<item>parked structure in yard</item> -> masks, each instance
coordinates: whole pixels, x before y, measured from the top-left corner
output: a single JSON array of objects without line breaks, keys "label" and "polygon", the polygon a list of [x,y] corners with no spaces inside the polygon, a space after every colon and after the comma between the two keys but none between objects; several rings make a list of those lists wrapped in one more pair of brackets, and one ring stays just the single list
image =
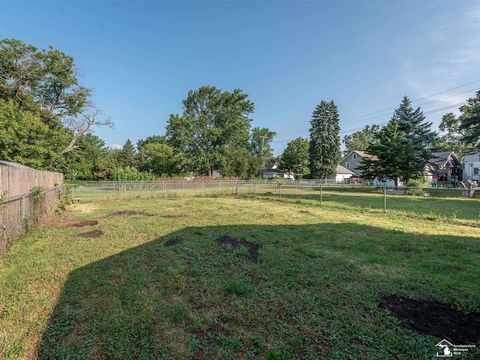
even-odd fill
[{"label": "parked structure in yard", "polygon": [[335,182],[338,183],[349,183],[351,178],[355,176],[354,172],[346,168],[341,165],[337,165],[336,169],[336,173]]},{"label": "parked structure in yard", "polygon": [[[0,251],[5,250],[9,242],[23,234],[31,223],[41,223],[51,215],[55,210],[63,192],[63,174],[53,172],[41,171],[16,163],[0,160]],[[33,187],[37,190],[32,193]]]},{"label": "parked structure in yard", "polygon": [[480,183],[480,149],[475,149],[465,154],[464,161],[464,180]]},{"label": "parked structure in yard", "polygon": [[269,168],[265,168],[261,170],[261,176],[264,178],[270,179],[277,178],[282,178],[287,179],[294,180],[294,174],[291,172],[287,172],[283,170],[279,169],[277,164],[275,164]]},{"label": "parked structure in yard", "polygon": [[463,166],[457,155],[452,151],[448,151],[444,152],[433,152],[430,160],[425,169],[425,177],[428,182],[435,183],[448,183],[456,186],[460,182],[463,180]]},{"label": "parked structure in yard", "polygon": [[361,172],[358,170],[361,165],[363,160],[367,158],[376,161],[377,157],[369,154],[364,151],[357,150],[353,150],[342,159],[339,164],[343,167],[353,172],[354,176],[361,176]]}]

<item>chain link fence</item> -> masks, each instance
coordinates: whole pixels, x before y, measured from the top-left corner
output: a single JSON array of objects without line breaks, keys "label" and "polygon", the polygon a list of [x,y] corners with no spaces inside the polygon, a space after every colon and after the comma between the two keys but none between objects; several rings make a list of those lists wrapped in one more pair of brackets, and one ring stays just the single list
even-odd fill
[{"label": "chain link fence", "polygon": [[303,180],[287,182],[271,180],[168,180],[164,181],[144,182],[106,182],[86,183],[71,185],[74,201],[97,201],[95,200],[146,198],[158,197],[167,199],[181,197],[213,197],[224,196],[243,197],[299,203],[328,208],[345,209],[355,208],[359,211],[371,210],[383,212],[388,211],[402,212],[420,215],[427,217],[431,216],[438,217],[465,219],[469,221],[480,222],[480,200],[474,197],[474,191],[462,188],[446,188],[432,187],[418,188],[369,186],[360,184],[340,185],[325,183],[319,180]]},{"label": "chain link fence", "polygon": [[52,215],[65,192],[65,185],[59,185],[44,190],[40,192],[32,192],[2,199],[0,209],[0,252],[6,249],[10,242],[22,235],[33,225],[43,223]]}]

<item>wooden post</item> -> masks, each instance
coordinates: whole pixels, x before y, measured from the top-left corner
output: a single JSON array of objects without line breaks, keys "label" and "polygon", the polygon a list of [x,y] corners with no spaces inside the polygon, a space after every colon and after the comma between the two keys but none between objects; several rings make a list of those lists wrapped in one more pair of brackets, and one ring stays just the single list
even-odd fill
[{"label": "wooden post", "polygon": [[253,186],[254,184],[254,197],[256,200],[256,183],[254,182]]},{"label": "wooden post", "polygon": [[167,196],[166,186],[166,182],[165,180],[163,184],[164,193],[164,197],[166,200]]},{"label": "wooden post", "polygon": [[236,196],[238,196],[238,180],[236,183]]},{"label": "wooden post", "polygon": [[20,200],[20,212],[22,221],[24,220],[26,216],[25,212],[25,195],[23,195]]}]

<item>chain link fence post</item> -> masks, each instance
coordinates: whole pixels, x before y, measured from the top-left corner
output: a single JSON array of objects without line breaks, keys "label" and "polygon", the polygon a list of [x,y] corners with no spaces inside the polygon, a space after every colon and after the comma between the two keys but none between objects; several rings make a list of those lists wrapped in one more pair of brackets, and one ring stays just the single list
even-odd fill
[{"label": "chain link fence post", "polygon": [[388,211],[387,210],[387,189],[385,185],[384,187],[384,212]]},{"label": "chain link fence post", "polygon": [[323,206],[323,187],[321,183],[320,186],[320,206]]}]

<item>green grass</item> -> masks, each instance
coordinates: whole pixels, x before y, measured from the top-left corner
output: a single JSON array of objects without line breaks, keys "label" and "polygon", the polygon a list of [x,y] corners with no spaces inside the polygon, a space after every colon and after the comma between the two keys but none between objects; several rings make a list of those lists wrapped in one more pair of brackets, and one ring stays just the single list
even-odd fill
[{"label": "green grass", "polygon": [[[458,222],[412,213],[402,208],[385,213],[366,207],[353,207],[338,200],[320,208],[316,199],[295,199],[280,201],[227,198],[180,198],[124,199],[83,203],[72,206],[54,224],[35,229],[0,256],[0,358],[79,359],[221,359],[254,358],[271,359],[366,358],[371,359],[434,358],[438,339],[419,335],[400,326],[397,320],[377,306],[384,295],[396,294],[451,303],[467,311],[480,310],[480,229],[465,208],[478,203],[455,199],[438,199],[437,206],[457,212]],[[214,240],[224,235],[260,244],[259,262],[252,261],[244,247],[221,246]],[[109,213],[122,210],[143,210],[155,216],[106,217]],[[66,226],[72,220],[98,219],[100,224],[92,227],[77,228]],[[94,229],[102,230],[104,235],[98,238],[79,238],[76,234]],[[164,241],[171,238],[183,239],[180,245],[165,247]],[[412,208],[418,199],[404,198],[406,208]],[[377,201],[373,196],[363,201]]]}]

